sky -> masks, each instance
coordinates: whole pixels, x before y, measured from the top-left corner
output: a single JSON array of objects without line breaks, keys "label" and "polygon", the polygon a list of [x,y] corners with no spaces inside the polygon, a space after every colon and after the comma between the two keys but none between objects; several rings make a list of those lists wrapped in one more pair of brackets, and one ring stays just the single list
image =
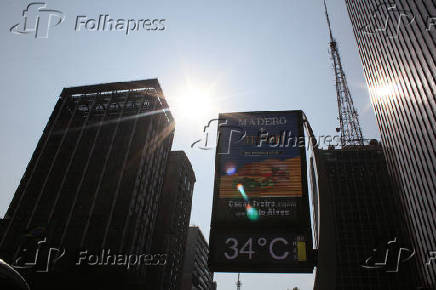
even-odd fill
[{"label": "sky", "polygon": [[[236,0],[206,1],[195,0],[175,1],[162,0],[156,1],[133,0],[125,1],[102,0],[88,1],[46,0],[47,8],[62,12],[65,21],[56,26],[51,22],[47,38],[35,38],[35,33],[23,34],[11,33],[10,28],[23,21],[22,12],[32,2],[12,0],[1,0],[0,5],[0,64],[1,76],[0,80],[2,111],[0,115],[0,216],[4,215],[57,100],[62,88],[100,83],[158,78],[175,119],[176,129],[173,150],[185,150],[191,162],[197,179],[194,190],[191,224],[199,227],[208,240],[213,190],[214,168],[214,150],[205,151],[190,147],[192,143],[202,137],[203,126],[221,112],[273,110],[304,110],[316,135],[334,135],[338,120],[334,75],[328,50],[329,39],[322,0],[302,1],[293,0],[249,1]],[[365,138],[379,138],[379,135],[350,21],[343,0],[330,0],[328,3],[333,32],[337,40],[343,63]],[[86,31],[82,25],[75,31],[77,16],[81,19],[95,19],[107,14],[114,19],[164,19],[165,29],[156,31],[138,30],[127,34],[123,31]],[[298,286],[302,290],[312,289],[314,276],[309,274],[241,274],[242,289],[258,290],[262,289],[285,290]],[[218,289],[235,289],[236,273],[223,274],[215,273]],[[53,22],[59,18],[52,16]]]}]

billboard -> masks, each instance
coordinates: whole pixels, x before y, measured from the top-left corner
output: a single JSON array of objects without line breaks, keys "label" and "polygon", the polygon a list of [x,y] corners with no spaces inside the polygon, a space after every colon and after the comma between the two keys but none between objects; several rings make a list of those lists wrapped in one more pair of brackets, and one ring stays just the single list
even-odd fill
[{"label": "billboard", "polygon": [[301,111],[265,112],[226,113],[219,115],[217,146],[215,165],[215,180],[210,239],[210,249],[209,264],[212,271],[235,272],[312,272],[312,240],[306,177],[306,166],[305,143]]}]

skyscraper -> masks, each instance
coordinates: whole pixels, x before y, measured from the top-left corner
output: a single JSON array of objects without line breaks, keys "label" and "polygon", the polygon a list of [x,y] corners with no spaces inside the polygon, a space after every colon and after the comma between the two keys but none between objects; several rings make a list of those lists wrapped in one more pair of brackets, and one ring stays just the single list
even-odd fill
[{"label": "skyscraper", "polygon": [[154,267],[147,275],[147,286],[157,290],[161,289],[170,290],[176,290],[180,289],[182,274],[185,249],[192,205],[192,196],[195,180],[195,175],[190,162],[184,151],[171,151],[168,160],[164,184],[159,203],[159,211],[153,237],[152,253],[163,253],[167,255],[166,264],[160,267]]},{"label": "skyscraper", "polygon": [[181,290],[193,290],[191,289],[206,290],[213,289],[213,273],[209,271],[207,260],[208,262],[208,254],[209,250],[208,245],[203,235],[198,227],[189,227],[184,260],[182,283]]},{"label": "skyscraper", "polygon": [[[324,150],[314,149],[314,153],[310,160],[309,171],[312,194],[314,221],[315,245],[318,249],[318,261],[314,290],[350,290],[357,289],[390,290],[409,290],[416,289],[415,285],[413,267],[411,263],[401,263],[397,271],[396,259],[400,247],[408,248],[409,244],[401,230],[401,220],[398,215],[397,206],[393,198],[394,192],[391,185],[382,148],[374,139],[371,145],[357,146],[350,146],[340,149],[331,148]],[[405,250],[401,254],[401,262],[414,253]],[[385,266],[376,266],[384,262],[384,257],[389,257]]]},{"label": "skyscraper", "polygon": [[[157,79],[119,83],[112,83],[70,88],[63,90],[6,214],[4,230],[0,242],[0,256],[12,264],[26,251],[29,244],[36,243],[32,238],[43,239],[48,246],[61,250],[65,248],[65,256],[51,268],[54,272],[69,273],[77,269],[77,256],[80,250],[87,255],[98,255],[103,250],[115,253],[134,254],[146,253],[151,249],[152,236],[157,214],[157,206],[161,191],[168,154],[171,148],[174,130],[174,123]],[[125,266],[102,267],[104,272],[124,272]],[[38,284],[37,280],[29,280],[32,290],[50,286]],[[89,277],[76,275],[72,282]],[[89,273],[97,267],[91,267],[84,272]],[[139,267],[141,273],[147,268]],[[69,277],[58,274],[56,277]],[[94,276],[92,281],[99,280]]]},{"label": "skyscraper", "polygon": [[416,261],[422,281],[422,287],[436,289],[436,262],[430,259],[430,254],[436,250],[436,125],[436,76],[436,4],[434,0],[407,1],[403,0],[388,1],[366,0],[345,0],[352,23],[364,70],[364,74],[368,85],[390,171],[395,184],[400,192],[401,202],[417,255]]}]

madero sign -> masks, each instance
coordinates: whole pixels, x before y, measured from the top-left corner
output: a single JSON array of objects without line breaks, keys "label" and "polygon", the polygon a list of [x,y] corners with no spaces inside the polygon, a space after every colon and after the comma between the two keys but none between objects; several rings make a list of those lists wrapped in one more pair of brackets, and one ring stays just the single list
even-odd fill
[{"label": "madero sign", "polygon": [[303,128],[302,111],[265,112],[226,113],[219,115],[218,136],[215,166],[215,181],[210,240],[209,268],[215,272],[269,272],[292,273],[313,273],[312,238],[306,177],[305,141]]}]

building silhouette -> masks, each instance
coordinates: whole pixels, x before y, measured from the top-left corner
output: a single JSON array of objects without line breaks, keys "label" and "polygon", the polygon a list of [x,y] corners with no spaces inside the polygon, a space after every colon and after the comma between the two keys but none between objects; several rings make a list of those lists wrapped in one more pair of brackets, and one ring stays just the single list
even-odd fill
[{"label": "building silhouette", "polygon": [[153,267],[147,275],[147,285],[155,290],[178,290],[181,286],[181,282],[185,250],[192,205],[192,197],[195,180],[195,175],[190,162],[184,151],[171,151],[168,160],[164,184],[159,203],[159,211],[153,237],[152,253],[165,253],[167,257],[166,264],[161,267]]},{"label": "building silhouette", "polygon": [[205,290],[214,289],[213,278],[213,273],[208,268],[208,254],[209,250],[208,245],[203,235],[198,227],[193,227],[189,227],[187,240],[184,261],[182,281],[182,285],[181,290]]},{"label": "building silhouette", "polygon": [[216,281],[213,281],[212,283],[212,287],[211,285],[210,290],[216,290],[217,289],[217,285]]},{"label": "building silhouette", "polygon": [[[392,290],[402,289],[407,290],[415,289],[414,272],[413,263],[409,262],[401,263],[397,273],[395,260],[400,247],[408,248],[410,244],[400,230],[402,225],[395,200],[395,192],[392,187],[388,173],[382,147],[374,140],[371,145],[355,146],[349,146],[339,149],[331,147],[327,150],[322,150],[315,148],[310,159],[309,172],[312,193],[315,246],[318,250],[318,260],[314,290],[351,290],[355,289]],[[378,268],[375,263],[383,263],[387,248],[388,247],[390,251],[387,264]],[[405,250],[400,260],[406,260]]]},{"label": "building silhouette", "polygon": [[[139,266],[129,271],[122,260],[115,262],[115,253],[139,255],[150,251],[157,214],[157,207],[163,182],[166,165],[174,134],[174,122],[157,79],[139,81],[102,84],[64,89],[45,128],[2,223],[4,224],[0,242],[0,256],[11,264],[33,258],[40,246],[39,241],[44,241],[46,257],[39,256],[50,269],[46,271],[38,265],[21,271],[25,274],[32,289],[59,289],[59,285],[78,285],[84,289],[93,289],[92,284],[115,286],[123,286],[126,281],[138,285],[144,277],[147,267]],[[77,266],[79,255],[88,255],[89,259]],[[100,256],[106,254],[106,264],[101,259],[97,265],[92,259]],[[52,260],[52,248],[56,250],[59,259]]]},{"label": "building silhouette", "polygon": [[430,255],[436,248],[436,135],[436,102],[435,98],[436,94],[436,2],[431,0],[413,1],[400,0],[390,1],[366,0],[345,0],[353,27],[366,78],[382,139],[384,149],[394,184],[399,190],[403,209],[402,214],[406,217],[407,225],[412,237],[414,248],[417,252],[416,261],[421,279],[421,286],[431,289],[436,289],[436,263],[430,261]]},{"label": "building silhouette", "polygon": [[29,290],[29,287],[27,283],[21,275],[9,265],[4,262],[4,261],[0,259],[0,284],[2,287],[2,289],[15,290]]}]

